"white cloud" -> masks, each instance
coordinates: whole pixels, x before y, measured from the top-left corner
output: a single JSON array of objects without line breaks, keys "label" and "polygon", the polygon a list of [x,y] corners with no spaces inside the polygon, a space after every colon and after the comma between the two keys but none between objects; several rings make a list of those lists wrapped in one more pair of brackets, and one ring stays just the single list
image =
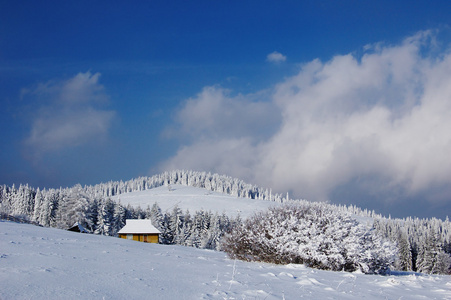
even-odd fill
[{"label": "white cloud", "polygon": [[273,114],[279,108],[271,102],[255,101],[256,97],[266,97],[263,92],[257,95],[239,95],[232,97],[230,91],[217,87],[205,87],[197,96],[186,101],[182,110],[178,111],[175,118],[177,123],[175,128],[168,129],[165,135],[172,136],[184,136],[190,138],[202,139],[209,138],[231,138],[250,137],[253,139],[262,138],[272,133],[272,129],[280,122],[280,118],[279,114]]},{"label": "white cloud", "polygon": [[215,140],[202,140],[198,141],[192,145],[183,147],[178,151],[177,155],[170,160],[164,163],[163,169],[170,170],[182,168],[192,170],[207,171],[216,172],[222,174],[233,174],[238,178],[249,178],[253,176],[253,169],[259,160],[256,154],[258,150],[249,138],[225,139]]},{"label": "white cloud", "polygon": [[286,56],[276,51],[273,52],[267,55],[267,61],[270,62],[274,63],[278,63],[286,61]]},{"label": "white cloud", "polygon": [[[371,194],[388,195],[392,193],[405,200],[425,195],[429,201],[437,203],[449,201],[449,196],[442,188],[451,186],[451,53],[444,49],[439,56],[428,55],[427,48],[437,46],[431,42],[430,32],[422,32],[395,46],[378,46],[377,49],[358,58],[352,55],[339,55],[326,62],[315,60],[304,65],[298,74],[277,85],[270,102],[249,102],[245,95],[233,100],[233,106],[224,100],[215,102],[213,110],[202,96],[189,100],[177,115],[184,116],[189,131],[195,133],[177,155],[163,164],[162,168],[198,168],[236,176],[260,185],[271,187],[280,192],[291,190],[295,196],[315,200],[328,200],[335,190],[352,182],[358,190],[363,190]],[[279,107],[264,115],[265,120],[274,119],[282,121],[273,124],[272,135],[254,140],[258,129],[248,125],[253,122],[237,122],[229,134],[225,133],[219,113],[236,114],[244,118],[250,107]],[[250,120],[259,118],[257,113]],[[381,203],[387,200],[380,198]]]},{"label": "white cloud", "polygon": [[85,144],[91,142],[96,142],[106,137],[115,112],[100,108],[101,104],[107,103],[108,99],[103,87],[98,81],[100,73],[92,74],[88,72],[78,74],[71,79],[60,81],[53,81],[39,85],[34,89],[23,90],[22,97],[30,96],[41,104],[33,114],[30,132],[24,143],[27,153],[34,159],[45,154]]}]

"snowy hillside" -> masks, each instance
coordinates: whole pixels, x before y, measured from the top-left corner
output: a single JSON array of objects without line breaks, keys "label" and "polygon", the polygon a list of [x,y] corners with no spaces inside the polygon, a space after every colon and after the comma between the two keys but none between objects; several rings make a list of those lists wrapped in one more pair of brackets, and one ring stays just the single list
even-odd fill
[{"label": "snowy hillside", "polygon": [[0,221],[0,300],[15,299],[301,299],[451,299],[451,277],[405,273],[394,276],[365,275],[357,273],[335,272],[314,270],[298,265],[283,266],[260,263],[249,263],[227,259],[224,253],[187,247],[140,243],[111,237],[75,233],[57,229],[37,227],[32,225]]},{"label": "snowy hillside", "polygon": [[[224,234],[242,222],[254,212],[265,211],[268,207],[291,203],[289,196],[275,193],[269,188],[261,188],[227,176],[193,171],[176,170],[148,177],[140,177],[126,181],[112,181],[91,186],[82,186],[78,184],[70,188],[50,189],[33,188],[27,185],[13,186],[0,185],[0,215],[17,217],[47,227],[66,229],[72,226],[76,222],[91,232],[102,235],[113,236],[124,226],[126,219],[150,218],[162,233],[161,240],[162,244],[176,244],[205,249],[221,249],[221,244]],[[399,246],[397,251],[398,257],[392,269],[407,271],[417,271],[430,274],[451,274],[451,224],[450,220],[409,218],[401,219],[384,218],[373,211],[363,210],[354,206],[347,207],[322,204],[322,210],[331,210],[340,216],[352,215],[362,223],[372,228],[376,234]],[[315,203],[304,200],[292,200],[298,204],[313,208]],[[322,245],[318,244],[321,249],[326,249]],[[240,214],[241,218],[232,218]],[[304,247],[298,243],[295,247]],[[277,250],[281,245],[276,245]]]},{"label": "snowy hillside", "polygon": [[139,191],[122,194],[112,197],[113,200],[118,201],[125,206],[129,204],[134,207],[140,206],[143,209],[157,202],[163,212],[167,211],[170,212],[172,208],[176,205],[184,211],[188,209],[192,213],[200,210],[216,212],[219,214],[225,213],[228,217],[235,217],[239,214],[242,218],[246,218],[258,210],[264,210],[279,203],[271,201],[265,201],[246,198],[241,198],[222,193],[209,191],[203,188],[193,187],[176,184],[169,186],[162,186],[143,191]]}]

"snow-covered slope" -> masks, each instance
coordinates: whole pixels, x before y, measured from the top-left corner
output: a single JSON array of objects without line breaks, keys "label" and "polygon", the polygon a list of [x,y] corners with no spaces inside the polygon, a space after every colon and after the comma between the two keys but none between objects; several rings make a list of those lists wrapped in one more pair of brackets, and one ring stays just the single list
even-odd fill
[{"label": "snow-covered slope", "polygon": [[228,259],[224,253],[185,247],[142,243],[111,237],[84,234],[9,222],[0,222],[0,300],[15,299],[302,299],[451,299],[451,276],[436,276],[408,274],[399,274],[395,276],[381,276],[313,270],[299,265],[282,266],[260,263],[248,263]]},{"label": "snow-covered slope", "polygon": [[246,198],[240,198],[225,194],[214,192],[201,188],[179,185],[171,185],[169,190],[169,186],[163,186],[147,190],[122,194],[111,198],[116,201],[120,200],[121,204],[126,205],[130,204],[135,207],[139,206],[144,209],[148,206],[152,206],[156,201],[164,213],[166,211],[170,212],[175,205],[176,205],[184,211],[187,209],[192,213],[199,210],[203,210],[215,212],[219,214],[225,213],[230,217],[236,217],[239,213],[241,217],[245,218],[249,216],[257,210],[263,210],[269,207],[277,204],[276,202],[250,199]]}]

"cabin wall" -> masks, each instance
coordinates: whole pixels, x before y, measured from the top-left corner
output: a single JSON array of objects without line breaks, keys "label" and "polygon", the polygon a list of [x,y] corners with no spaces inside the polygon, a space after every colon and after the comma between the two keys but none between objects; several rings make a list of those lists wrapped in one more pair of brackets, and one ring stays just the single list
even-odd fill
[{"label": "cabin wall", "polygon": [[119,234],[119,238],[127,239],[131,239],[137,241],[151,243],[159,243],[159,235],[157,234]]},{"label": "cabin wall", "polygon": [[148,242],[153,243],[159,243],[159,235],[157,234],[153,234],[155,235],[149,235],[148,238]]}]

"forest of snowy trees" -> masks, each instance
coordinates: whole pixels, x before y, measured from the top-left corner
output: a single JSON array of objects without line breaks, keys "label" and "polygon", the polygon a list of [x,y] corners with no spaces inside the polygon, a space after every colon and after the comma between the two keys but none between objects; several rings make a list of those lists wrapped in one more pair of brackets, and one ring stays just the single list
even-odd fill
[{"label": "forest of snowy trees", "polygon": [[[177,206],[170,212],[161,212],[157,204],[146,208],[126,206],[111,199],[114,195],[145,190],[165,185],[176,184],[197,187],[238,197],[264,200],[282,203],[295,202],[304,207],[314,207],[318,204],[302,200],[291,200],[279,194],[273,194],[270,189],[264,189],[227,176],[202,172],[178,170],[149,177],[141,177],[127,181],[111,182],[90,186],[77,185],[71,188],[49,189],[37,189],[24,185],[10,187],[5,185],[0,186],[0,212],[32,221],[43,226],[66,229],[78,222],[92,233],[113,236],[124,226],[126,219],[149,218],[162,232],[162,243],[190,246],[201,248],[220,249],[222,236],[234,228],[245,228],[248,221],[234,220],[224,215],[219,215],[204,211],[194,212],[193,216],[188,212],[182,212]],[[387,238],[397,247],[396,269],[406,271],[416,271],[435,274],[451,274],[451,224],[450,220],[408,218],[404,219],[385,218],[370,211],[360,209],[354,206],[347,207],[321,204],[325,211],[332,211],[333,215],[327,217],[331,220],[338,217],[348,221],[346,216],[351,214],[371,220],[373,231],[382,237]],[[357,230],[359,225],[353,219],[342,224],[358,226],[352,230]]]},{"label": "forest of snowy trees", "polygon": [[444,222],[435,218],[431,219],[414,219],[410,218],[402,219],[391,219],[377,218],[374,223],[374,228],[379,232],[398,245],[398,256],[396,269],[404,271],[416,271],[431,274],[451,274],[451,252],[450,229],[450,223],[448,219]]}]

